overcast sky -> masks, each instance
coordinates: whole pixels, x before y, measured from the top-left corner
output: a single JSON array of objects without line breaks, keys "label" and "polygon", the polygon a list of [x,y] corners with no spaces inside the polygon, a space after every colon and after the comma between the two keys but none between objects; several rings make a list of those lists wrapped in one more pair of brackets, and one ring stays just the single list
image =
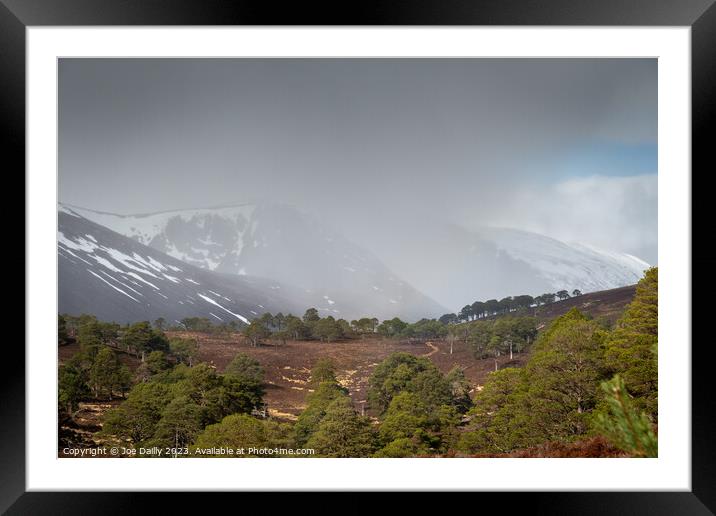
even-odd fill
[{"label": "overcast sky", "polygon": [[135,213],[230,204],[266,199],[295,204],[324,217],[359,240],[378,228],[389,230],[393,216],[441,219],[466,226],[495,225],[520,228],[636,255],[657,264],[657,61],[650,59],[64,59],[59,64],[59,200],[103,211]]}]

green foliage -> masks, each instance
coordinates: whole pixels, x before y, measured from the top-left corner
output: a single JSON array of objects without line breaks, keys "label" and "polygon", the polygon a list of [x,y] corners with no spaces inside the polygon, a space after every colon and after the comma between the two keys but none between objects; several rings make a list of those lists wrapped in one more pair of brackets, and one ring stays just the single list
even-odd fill
[{"label": "green foliage", "polygon": [[58,315],[58,346],[63,346],[69,344],[71,341],[68,333],[67,322],[66,318],[62,315]]},{"label": "green foliage", "polygon": [[481,391],[474,398],[474,407],[469,413],[471,420],[466,433],[462,435],[458,446],[462,451],[472,453],[503,453],[553,440],[569,441],[586,434],[589,429],[591,413],[599,399],[598,386],[605,373],[603,350],[604,334],[594,322],[588,321],[579,311],[573,310],[555,320],[537,341],[531,358],[524,369],[506,369],[492,373]]},{"label": "green foliage", "polygon": [[[656,442],[651,426],[656,420],[657,269],[650,269],[639,283],[636,296],[612,332],[573,309],[555,320],[537,339],[530,360],[524,369],[506,369],[491,374],[483,389],[475,396],[467,430],[460,438],[457,448],[464,453],[503,453],[552,441],[567,442],[588,435],[590,430],[604,433],[616,445],[636,456],[655,456]],[[504,338],[505,332],[494,332],[489,323],[473,323],[469,338],[478,353],[495,340],[495,334]],[[521,328],[512,328],[510,332],[524,331],[523,335],[532,335],[532,322]],[[605,383],[616,372],[624,375]],[[550,302],[550,296],[542,296],[545,302]]]},{"label": "green foliage", "polygon": [[129,388],[130,380],[129,371],[125,366],[121,365],[114,352],[109,348],[103,346],[97,353],[89,371],[88,383],[92,390],[96,398],[108,397],[111,400],[114,393],[118,392],[121,396]]},{"label": "green foliage", "polygon": [[567,313],[561,315],[552,321],[548,327],[541,333],[536,343],[536,349],[541,345],[543,345],[551,339],[553,333],[559,329],[561,325],[571,321],[587,321],[589,318],[575,308],[571,308]]},{"label": "green foliage", "polygon": [[422,450],[435,454],[447,451],[457,438],[457,432],[456,428],[460,421],[460,417],[455,407],[447,405],[431,406],[425,403],[418,394],[405,391],[395,396],[391,402],[381,421],[379,432],[380,442],[389,448],[395,440],[408,439]]},{"label": "green foliage", "polygon": [[161,372],[170,368],[171,366],[164,352],[157,350],[149,353],[147,356],[145,361],[150,374],[157,374]]},{"label": "green foliage", "polygon": [[103,432],[131,439],[133,443],[140,444],[153,437],[164,408],[168,405],[171,400],[169,386],[161,383],[150,382],[135,385],[130,392],[126,400],[117,408],[109,411],[105,416]]},{"label": "green foliage", "polygon": [[467,341],[472,350],[474,356],[479,359],[487,357],[489,354],[490,344],[492,340],[492,323],[487,321],[478,321],[470,324],[467,336]]},{"label": "green foliage", "polygon": [[285,331],[295,340],[302,340],[308,338],[310,335],[310,329],[301,319],[297,317],[292,315],[287,315],[285,322]]},{"label": "green foliage", "polygon": [[473,313],[472,305],[465,305],[460,311],[457,315],[458,319],[462,321],[468,321],[472,319]]},{"label": "green foliage", "polygon": [[171,400],[162,412],[161,417],[157,424],[154,442],[163,446],[178,447],[184,447],[191,443],[201,430],[202,426],[202,408],[197,404],[188,396],[177,396]]},{"label": "green foliage", "polygon": [[376,329],[378,325],[378,320],[374,318],[364,317],[357,320],[351,321],[351,326],[354,332],[359,335],[363,336],[368,335],[375,333]]},{"label": "green foliage", "polygon": [[537,333],[537,323],[534,317],[513,317],[509,316],[493,320],[476,321],[469,324],[466,331],[466,339],[476,358],[485,358],[490,355],[498,356],[515,352],[521,352],[528,348],[535,340]]},{"label": "green foliage", "polygon": [[[381,322],[366,317],[350,322],[330,316],[321,318],[317,309],[308,309],[303,317],[263,314],[246,327],[244,333],[254,346],[269,338],[275,342],[315,338],[327,342],[378,333],[385,338],[434,339],[447,337],[451,346],[459,340],[468,343],[477,358],[533,350],[525,368],[509,368],[491,373],[472,401],[463,370],[456,367],[444,376],[429,358],[395,352],[376,366],[371,375],[366,395],[370,410],[380,418],[379,424],[357,414],[347,390],[337,383],[333,363],[321,358],[313,367],[307,405],[293,426],[253,418],[250,413],[262,404],[264,370],[255,359],[239,353],[220,375],[209,364],[192,364],[199,346],[191,339],[166,340],[163,321],[138,323],[121,328],[86,315],[58,317],[58,342],[77,340],[81,351],[59,368],[59,411],[71,414],[90,392],[97,398],[124,395],[130,384],[129,373],[113,351],[119,344],[142,359],[140,382],[130,390],[125,402],[106,414],[103,433],[127,440],[134,445],[190,446],[205,448],[227,446],[234,448],[306,446],[325,457],[405,457],[442,455],[454,449],[467,454],[499,454],[552,442],[568,443],[594,433],[604,434],[610,442],[636,457],[656,457],[658,295],[657,269],[650,269],[639,284],[635,298],[613,330],[573,309],[555,320],[537,336],[536,319],[519,315],[521,309],[570,297],[566,290],[537,297],[517,296],[466,305],[459,313],[409,324],[396,318]],[[201,328],[201,319],[183,321]],[[510,314],[496,319],[487,319],[493,314]]]},{"label": "green foliage", "polygon": [[95,320],[83,324],[78,328],[77,335],[77,341],[79,344],[81,353],[89,360],[93,361],[95,357],[103,345],[101,327],[99,323]]},{"label": "green foliage", "polygon": [[449,387],[452,396],[453,404],[459,413],[466,413],[472,406],[472,401],[470,395],[471,386],[465,377],[464,372],[459,366],[456,366],[446,375],[445,379]]},{"label": "green foliage", "polygon": [[417,437],[419,441],[424,438],[430,424],[430,411],[428,407],[416,394],[408,392],[401,392],[393,398],[388,408],[383,416],[379,431],[379,435],[382,442],[386,444],[397,439]]},{"label": "green foliage", "polygon": [[303,317],[303,321],[306,323],[312,323],[317,322],[320,318],[320,316],[317,309],[315,308],[310,308],[308,309],[307,309]]},{"label": "green foliage", "polygon": [[369,387],[367,396],[370,407],[382,414],[386,410],[393,397],[406,388],[411,381],[417,374],[427,370],[436,369],[433,363],[427,358],[419,357],[406,353],[394,353],[377,365],[369,379]]},{"label": "green foliage", "polygon": [[131,440],[136,445],[147,443],[170,445],[178,440],[184,444],[190,442],[199,431],[207,425],[220,421],[229,414],[240,413],[249,413],[261,404],[263,391],[261,385],[249,376],[233,375],[218,375],[214,369],[202,363],[190,368],[183,364],[161,371],[145,382],[135,385],[129,393],[127,400],[117,408],[107,414],[105,422],[106,432]]},{"label": "green foliage", "polygon": [[300,414],[294,426],[294,440],[297,445],[300,446],[306,443],[310,437],[315,432],[326,413],[328,407],[332,401],[342,397],[347,397],[347,390],[336,383],[328,381],[322,383],[311,393],[307,397],[307,406]]},{"label": "green foliage", "polygon": [[540,342],[526,368],[529,385],[526,400],[526,407],[529,413],[529,419],[537,430],[533,431],[535,439],[549,440],[554,439],[567,439],[585,434],[589,426],[589,413],[595,406],[598,400],[598,384],[605,374],[603,351],[604,334],[594,322],[575,318],[558,321],[551,329],[549,341]]},{"label": "green foliage", "polygon": [[269,337],[271,333],[264,320],[259,319],[255,319],[244,329],[243,333],[249,340],[252,346],[255,347],[259,346],[263,340]]},{"label": "green foliage", "polygon": [[429,455],[431,452],[421,439],[402,438],[392,441],[374,453],[373,457],[378,458],[411,458]]},{"label": "green foliage", "polygon": [[312,386],[317,386],[324,382],[336,383],[335,366],[330,358],[320,358],[312,368],[310,382]]},{"label": "green foliage", "polygon": [[313,337],[318,339],[322,342],[327,342],[329,343],[338,339],[342,336],[342,330],[340,326],[332,316],[327,316],[329,317],[321,318],[313,323],[312,332]]},{"label": "green foliage", "polygon": [[340,333],[341,338],[347,339],[354,338],[356,334],[353,329],[349,322],[344,319],[336,319],[336,325]]},{"label": "green foliage", "polygon": [[488,379],[482,389],[473,399],[474,407],[467,413],[471,419],[467,432],[462,434],[457,446],[460,451],[467,453],[502,453],[511,449],[515,446],[516,410],[521,404],[521,399],[524,394],[524,370],[515,368],[506,368],[489,374]]},{"label": "green foliage", "polygon": [[369,379],[369,385],[367,396],[371,408],[381,414],[386,411],[394,396],[404,391],[414,393],[423,404],[432,409],[442,405],[453,406],[457,408],[463,408],[469,403],[465,398],[465,391],[464,376],[460,377],[462,372],[454,371],[448,380],[428,358],[415,356],[407,353],[393,353],[377,366]]},{"label": "green foliage", "polygon": [[377,326],[376,330],[378,334],[384,337],[396,337],[402,334],[408,325],[397,317],[390,320],[383,321],[382,323]]},{"label": "green foliage", "polygon": [[263,420],[244,414],[233,414],[225,417],[218,423],[207,426],[197,438],[192,448],[194,456],[227,456],[218,454],[197,453],[198,448],[205,449],[225,447],[230,447],[234,449],[244,449],[244,455],[233,455],[237,457],[255,457],[260,456],[264,457],[268,455],[259,455],[249,452],[249,448],[260,448],[289,447],[288,428],[284,425],[271,421]]},{"label": "green foliage", "polygon": [[618,374],[611,381],[601,383],[601,386],[605,393],[609,410],[609,414],[601,413],[595,417],[595,427],[598,432],[604,435],[617,447],[636,457],[658,457],[658,441],[653,431],[651,422],[645,413],[639,411],[635,408],[632,397],[628,393],[623,380]]},{"label": "green foliage", "polygon": [[654,267],[646,271],[644,278],[638,283],[635,297],[616,326],[606,343],[606,360],[611,374],[619,374],[624,381],[628,393],[633,396],[633,402],[638,411],[644,411],[651,420],[656,422],[658,418],[657,409],[658,375],[657,354],[651,351],[657,346],[658,336],[658,269]]},{"label": "green foliage", "polygon": [[121,344],[129,351],[133,352],[144,361],[146,354],[152,351],[156,351],[169,352],[169,342],[165,334],[158,330],[154,329],[148,321],[143,321],[131,325],[125,329],[121,339]]},{"label": "green foliage", "polygon": [[376,367],[369,381],[368,399],[372,407],[381,414],[379,439],[384,448],[376,456],[399,456],[408,449],[419,449],[421,453],[443,453],[457,441],[457,427],[460,422],[460,414],[470,407],[469,387],[460,368],[456,368],[445,377],[429,359],[404,353],[393,353]]},{"label": "green foliage", "polygon": [[60,366],[58,373],[58,404],[60,413],[64,413],[69,416],[78,408],[78,404],[81,399],[89,394],[86,375],[82,369],[72,364]]},{"label": "green foliage", "polygon": [[566,290],[561,290],[556,292],[556,296],[561,300],[563,300],[567,299],[571,297],[568,291]]},{"label": "green foliage", "polygon": [[431,367],[414,375],[408,382],[405,387],[406,392],[415,393],[427,406],[432,408],[444,405],[454,405],[455,401],[452,394],[452,386],[441,372],[430,362]]},{"label": "green foliage", "polygon": [[329,403],[317,429],[311,436],[306,444],[306,448],[313,448],[318,456],[325,457],[341,457],[345,458],[360,457],[368,457],[372,455],[376,448],[375,436],[368,418],[357,414],[349,397],[341,396]]},{"label": "green foliage", "polygon": [[400,333],[400,337],[426,339],[437,339],[445,337],[448,333],[448,329],[446,325],[435,319],[422,319],[413,324],[406,324]]},{"label": "green foliage", "polygon": [[177,360],[181,363],[187,364],[191,367],[198,351],[199,347],[196,339],[186,338],[174,338],[170,340],[169,345],[171,354],[175,356]]},{"label": "green foliage", "polygon": [[264,376],[265,372],[263,368],[257,360],[243,353],[238,353],[226,367],[224,371],[224,375],[233,377],[243,381],[248,384],[252,384],[259,385],[263,384]]},{"label": "green foliage", "polygon": [[446,325],[455,324],[456,324],[459,320],[457,315],[453,313],[448,313],[450,314],[444,314],[437,320],[441,323]]},{"label": "green foliage", "polygon": [[211,333],[214,329],[212,322],[208,318],[196,317],[188,317],[182,319],[181,323],[184,328],[189,331],[193,331],[205,333]]}]

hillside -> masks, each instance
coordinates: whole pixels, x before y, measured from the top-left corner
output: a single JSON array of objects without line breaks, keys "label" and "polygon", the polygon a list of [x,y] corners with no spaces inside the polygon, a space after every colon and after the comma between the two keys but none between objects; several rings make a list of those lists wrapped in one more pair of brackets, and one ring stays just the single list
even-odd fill
[{"label": "hillside", "polygon": [[603,250],[575,242],[566,242],[536,233],[506,228],[484,227],[467,228],[430,218],[403,220],[399,215],[390,220],[390,228],[372,227],[368,234],[354,234],[348,229],[336,229],[331,221],[294,206],[267,202],[231,206],[128,215],[108,213],[72,206],[61,207],[155,250],[201,269],[232,275],[266,277],[316,295],[319,301],[315,306],[324,313],[348,319],[364,316],[366,311],[379,318],[399,317],[411,321],[426,317],[435,317],[459,308],[461,301],[476,295],[484,299],[500,298],[517,293],[536,295],[563,289],[593,292],[636,283],[649,264],[631,255]]},{"label": "hillside", "polygon": [[59,312],[77,315],[84,313],[93,314],[102,320],[123,323],[162,318],[173,324],[185,317],[206,317],[218,324],[234,322],[239,325],[266,311],[300,311],[322,300],[317,296],[280,282],[256,277],[221,274],[187,264],[86,219],[71,210],[58,212],[58,246]]},{"label": "hillside", "polygon": [[[304,408],[306,395],[310,392],[310,370],[320,358],[329,358],[334,362],[340,383],[349,389],[356,409],[360,410],[365,398],[368,379],[374,367],[391,353],[404,352],[429,358],[444,374],[456,366],[461,368],[472,388],[471,394],[480,389],[489,373],[494,371],[496,359],[498,368],[521,366],[528,360],[529,353],[515,354],[513,361],[507,356],[479,360],[474,357],[468,345],[458,341],[453,345],[453,353],[449,354],[449,344],[443,340],[415,341],[373,338],[360,339],[329,343],[314,341],[287,341],[285,345],[252,347],[246,338],[239,334],[211,334],[192,332],[168,332],[169,337],[195,338],[199,344],[198,361],[209,363],[221,372],[236,354],[241,352],[257,359],[266,370],[265,399],[271,414],[275,417],[291,420]],[[611,321],[619,317],[634,296],[635,286],[629,286],[585,295],[533,309],[541,323],[545,323],[575,307],[592,317],[604,317]],[[66,360],[80,348],[74,345],[60,347],[60,361]],[[135,358],[121,353],[121,361],[134,369],[140,364]]]},{"label": "hillside", "polygon": [[184,210],[138,215],[118,215],[63,205],[63,210],[68,210],[165,255],[203,270],[238,277],[248,276],[269,278],[277,283],[295,286],[300,292],[316,299],[310,304],[326,315],[348,319],[364,316],[367,311],[380,318],[400,317],[409,320],[438,316],[448,310],[400,277],[369,250],[355,244],[325,221],[291,206],[269,203],[260,203],[208,209]]},{"label": "hillside", "polygon": [[543,322],[556,318],[574,308],[591,317],[597,319],[601,318],[610,323],[614,323],[634,297],[636,290],[636,285],[629,286],[589,293],[553,303],[530,308],[522,314],[534,316]]}]

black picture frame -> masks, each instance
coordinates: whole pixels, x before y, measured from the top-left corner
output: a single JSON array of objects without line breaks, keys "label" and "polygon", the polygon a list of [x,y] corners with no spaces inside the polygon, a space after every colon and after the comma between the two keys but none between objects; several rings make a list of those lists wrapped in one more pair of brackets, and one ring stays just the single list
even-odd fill
[{"label": "black picture frame", "polygon": [[[712,170],[710,132],[716,119],[716,7],[713,0],[536,0],[466,1],[462,0],[364,1],[352,3],[292,3],[278,8],[274,4],[234,0],[0,0],[0,100],[2,141],[6,147],[4,158],[6,177],[25,168],[25,30],[27,26],[140,25],[438,25],[691,26],[692,45],[692,171],[693,235],[711,234],[706,199],[710,192],[704,185]],[[701,359],[692,363],[692,492],[510,493],[510,504],[526,503],[532,513],[567,514],[712,514],[716,509],[716,458],[712,420],[716,405],[708,379],[713,362]],[[25,354],[18,345],[4,355],[10,364],[0,376],[2,395],[0,411],[0,509],[10,514],[122,514],[145,506],[147,493],[25,493]],[[701,279],[695,295],[711,290],[715,261],[709,249],[710,238],[692,239],[692,274]],[[180,494],[162,495],[163,513],[175,505],[188,508],[186,497]],[[695,297],[692,302],[693,322],[708,321],[707,303],[698,303]],[[713,342],[698,344],[694,331],[693,356]],[[480,498],[501,496],[505,501],[505,495],[485,493]]]}]

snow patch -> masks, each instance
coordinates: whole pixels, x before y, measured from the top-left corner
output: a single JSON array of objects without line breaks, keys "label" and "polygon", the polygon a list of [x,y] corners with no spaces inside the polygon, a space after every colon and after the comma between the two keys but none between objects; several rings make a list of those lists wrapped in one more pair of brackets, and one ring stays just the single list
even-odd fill
[{"label": "snow patch", "polygon": [[223,310],[239,319],[247,324],[251,323],[248,319],[241,315],[233,312],[224,307],[216,301],[207,296],[200,293],[197,295],[209,303],[210,303],[218,307]]},{"label": "snow patch", "polygon": [[157,290],[161,290],[157,286],[150,282],[146,280],[139,275],[134,272],[125,272],[124,274],[128,275],[148,285]]},{"label": "snow patch", "polygon": [[140,301],[135,298],[121,289],[117,287],[110,283],[99,275],[95,273],[89,269],[87,269],[87,271],[109,286],[114,289],[133,300],[136,302],[140,303]]}]

